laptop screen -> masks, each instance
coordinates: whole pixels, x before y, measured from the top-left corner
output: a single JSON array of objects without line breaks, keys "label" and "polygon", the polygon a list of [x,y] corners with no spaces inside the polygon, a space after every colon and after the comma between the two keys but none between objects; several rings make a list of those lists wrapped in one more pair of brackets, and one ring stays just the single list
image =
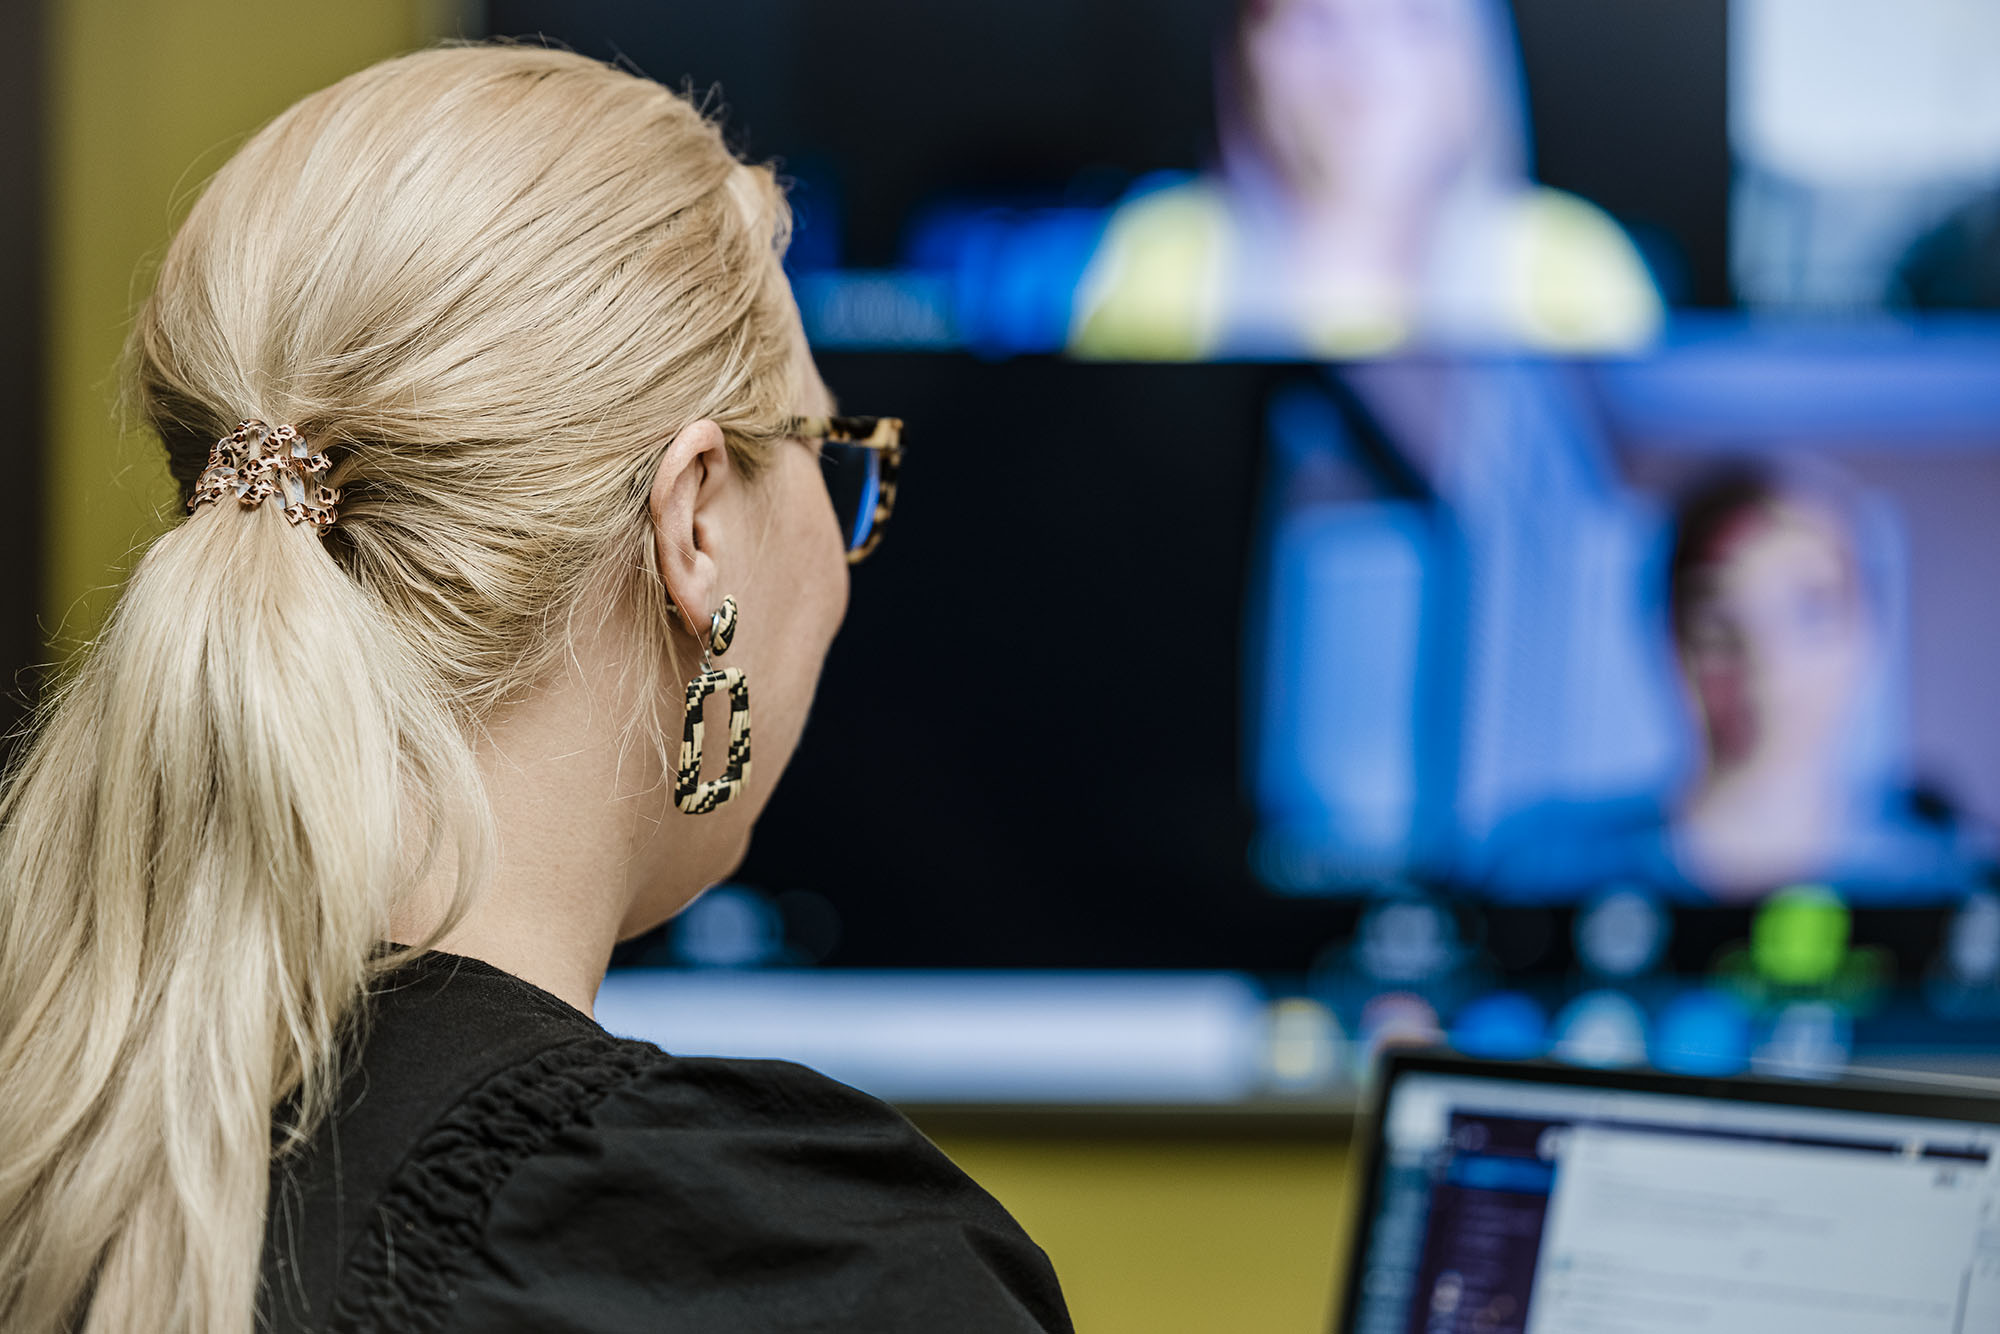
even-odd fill
[{"label": "laptop screen", "polygon": [[1393,1069],[1379,1124],[1374,1175],[1343,1327],[1354,1334],[1580,1334],[1699,1330],[1712,1334],[1964,1332],[2000,1330],[2000,1124],[1885,1111],[1879,1094],[1868,1108],[1758,1101],[1753,1086],[1635,1077],[1627,1087],[1407,1066]]}]

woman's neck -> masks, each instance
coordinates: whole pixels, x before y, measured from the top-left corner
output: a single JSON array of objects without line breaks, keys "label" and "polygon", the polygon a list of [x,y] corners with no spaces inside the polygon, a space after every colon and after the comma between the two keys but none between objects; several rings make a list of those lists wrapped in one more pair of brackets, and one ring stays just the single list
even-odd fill
[{"label": "woman's neck", "polygon": [[[634,712],[628,699],[612,698],[604,683],[624,682],[630,675],[580,646],[559,680],[508,707],[483,730],[476,747],[497,838],[490,872],[459,920],[435,942],[437,948],[474,957],[541,987],[589,1014],[615,945],[627,928],[635,901],[664,876],[659,849],[660,775],[635,772],[651,757],[653,748],[631,745],[622,725]],[[442,865],[391,923],[397,940],[420,940],[442,920],[456,874],[455,864]]]}]

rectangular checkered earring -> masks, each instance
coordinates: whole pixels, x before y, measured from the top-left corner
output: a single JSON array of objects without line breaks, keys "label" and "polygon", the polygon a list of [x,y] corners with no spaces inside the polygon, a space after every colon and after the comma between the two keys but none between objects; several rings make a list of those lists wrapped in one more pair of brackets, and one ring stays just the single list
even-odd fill
[{"label": "rectangular checkered earring", "polygon": [[[750,776],[751,740],[749,694],[745,672],[739,667],[715,668],[711,659],[726,652],[733,640],[738,612],[733,597],[725,597],[721,607],[712,615],[710,640],[703,656],[702,669],[687,685],[683,739],[680,751],[674,794],[678,809],[687,814],[707,814],[741,794]],[[704,783],[700,778],[704,752],[704,708],[709,695],[726,690],[730,701],[729,740],[723,775]]]}]

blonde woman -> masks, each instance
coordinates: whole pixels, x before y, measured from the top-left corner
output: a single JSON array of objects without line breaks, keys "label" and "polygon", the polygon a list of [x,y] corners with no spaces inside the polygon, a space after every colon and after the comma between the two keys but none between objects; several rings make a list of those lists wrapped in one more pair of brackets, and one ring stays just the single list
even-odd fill
[{"label": "blonde woman", "polygon": [[0,854],[0,1329],[42,1331],[459,1330],[1067,1330],[1048,1262],[1002,1210],[890,1109],[805,1070],[769,1063],[682,1059],[606,1035],[589,1013],[614,941],[665,919],[733,867],[796,739],[847,594],[846,564],[886,515],[897,426],[832,418],[778,263],[787,213],[769,172],[738,163],[694,109],[659,86],[563,52],[493,47],[436,50],[385,63],[304,99],[254,137],[211,182],[169,250],[131,341],[135,399],[163,442],[192,512],[148,551],[91,658],[54,704],[5,793]]}]

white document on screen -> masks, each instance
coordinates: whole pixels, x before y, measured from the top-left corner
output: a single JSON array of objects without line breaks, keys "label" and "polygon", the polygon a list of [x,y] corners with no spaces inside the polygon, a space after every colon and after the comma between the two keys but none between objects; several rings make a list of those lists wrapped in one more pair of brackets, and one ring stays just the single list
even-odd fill
[{"label": "white document on screen", "polygon": [[1649,1334],[1696,1329],[1712,1334],[1964,1334],[1969,1308],[1991,1300],[1977,1271],[1982,1222],[1991,1230],[1995,1174],[1987,1164],[1943,1162],[1897,1154],[1579,1126],[1561,1151],[1526,1323],[1527,1334]]}]

